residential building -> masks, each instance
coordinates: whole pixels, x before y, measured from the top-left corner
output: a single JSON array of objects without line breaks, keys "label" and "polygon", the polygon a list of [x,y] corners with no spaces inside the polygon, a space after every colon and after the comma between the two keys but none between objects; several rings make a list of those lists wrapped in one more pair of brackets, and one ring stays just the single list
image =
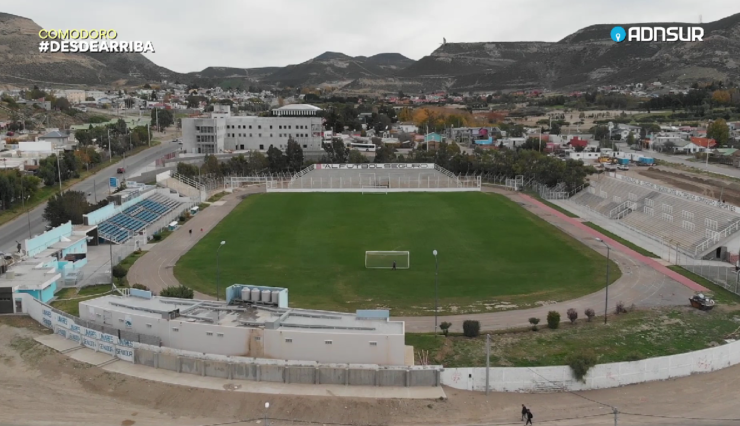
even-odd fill
[{"label": "residential building", "polygon": [[47,133],[42,136],[38,137],[37,142],[50,142],[53,148],[63,148],[69,141],[69,135],[65,131],[55,130]]},{"label": "residential building", "polygon": [[107,97],[106,93],[102,91],[86,91],[85,94],[85,98],[92,98],[96,101],[101,98]]},{"label": "residential building", "polygon": [[305,150],[320,151],[322,146],[323,119],[317,115],[320,109],[311,105],[301,105],[288,105],[273,111],[274,117],[232,116],[229,105],[214,105],[214,110],[207,118],[182,118],[182,134],[183,150],[192,153],[215,153],[238,150],[267,150],[271,145],[284,150],[290,137]]},{"label": "residential building", "polygon": [[70,90],[64,90],[62,96],[66,97],[66,98],[71,104],[75,104],[80,103],[85,101],[86,95],[85,90],[68,89]]}]

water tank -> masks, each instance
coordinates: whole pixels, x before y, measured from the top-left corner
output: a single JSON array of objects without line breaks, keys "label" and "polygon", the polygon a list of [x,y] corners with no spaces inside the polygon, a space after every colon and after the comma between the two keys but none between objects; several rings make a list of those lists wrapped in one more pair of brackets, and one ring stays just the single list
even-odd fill
[{"label": "water tank", "polygon": [[280,291],[276,290],[273,290],[272,293],[272,298],[271,303],[275,305],[278,305],[279,303],[279,297]]},{"label": "water tank", "polygon": [[271,291],[269,290],[263,290],[261,296],[261,301],[264,303],[270,303],[271,301]]},{"label": "water tank", "polygon": [[251,290],[251,301],[254,302],[259,302],[260,300],[260,296],[261,292],[259,289],[255,288]]},{"label": "water tank", "polygon": [[243,287],[241,290],[241,300],[246,302],[251,300],[251,289],[247,287]]}]

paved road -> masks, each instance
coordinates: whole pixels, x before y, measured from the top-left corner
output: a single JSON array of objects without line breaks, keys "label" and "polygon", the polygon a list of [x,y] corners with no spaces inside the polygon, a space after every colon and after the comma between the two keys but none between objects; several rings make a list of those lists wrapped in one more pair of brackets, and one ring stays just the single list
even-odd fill
[{"label": "paved road", "polygon": [[[0,227],[0,251],[12,252],[16,250],[16,242],[44,232],[46,222],[42,217],[46,202],[31,211]],[[89,198],[91,202],[105,198],[109,194],[108,185],[108,179],[112,176],[121,176],[116,174],[116,169],[123,164],[123,160],[117,164],[108,167],[70,188],[74,190],[92,194]],[[169,142],[173,137],[165,136],[162,144],[139,153],[125,160],[125,169],[130,170],[141,168],[166,154],[177,150],[179,145]],[[30,217],[30,231],[29,228],[29,215]]]},{"label": "paved road", "polygon": [[633,151],[625,144],[616,144],[621,151],[629,153],[639,153],[646,156],[653,157],[660,160],[664,160],[671,163],[677,163],[718,174],[739,178],[740,178],[740,169],[725,165],[711,164],[708,165],[703,162],[691,161],[687,160],[694,157],[679,155],[668,155],[660,153],[656,151],[651,151],[647,150],[643,151]]},{"label": "paved road", "polygon": [[[209,232],[241,202],[243,197],[248,194],[264,192],[264,187],[260,186],[238,191],[223,198],[217,203],[210,206],[198,214],[164,240],[158,243],[143,256],[136,261],[129,271],[127,277],[129,282],[143,284],[156,293],[169,286],[176,286],[180,284],[174,275],[173,268],[180,257],[186,253],[202,238]],[[196,292],[195,297],[200,299],[213,300],[215,297]],[[224,294],[222,288],[219,294]],[[193,231],[191,236],[189,230]],[[232,285],[229,283],[224,286]]]}]

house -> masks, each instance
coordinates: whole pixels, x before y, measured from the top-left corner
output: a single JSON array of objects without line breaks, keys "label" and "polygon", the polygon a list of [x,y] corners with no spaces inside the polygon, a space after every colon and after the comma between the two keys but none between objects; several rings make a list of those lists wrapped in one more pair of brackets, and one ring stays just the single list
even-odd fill
[{"label": "house", "polygon": [[64,147],[68,143],[69,139],[69,135],[64,131],[56,130],[48,133],[42,136],[38,137],[37,141],[42,142],[50,142],[54,148],[59,148]]},{"label": "house", "polygon": [[713,139],[704,137],[691,137],[690,139],[691,143],[692,143],[697,146],[706,149],[711,149],[715,147],[717,142]]}]

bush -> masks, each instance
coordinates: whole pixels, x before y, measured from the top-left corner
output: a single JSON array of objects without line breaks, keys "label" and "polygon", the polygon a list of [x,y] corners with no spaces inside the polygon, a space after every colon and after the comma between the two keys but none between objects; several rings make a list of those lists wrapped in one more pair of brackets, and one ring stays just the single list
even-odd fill
[{"label": "bush", "polygon": [[596,365],[597,360],[595,355],[591,352],[582,352],[584,353],[573,354],[568,360],[568,364],[572,371],[575,378],[580,381],[585,382],[584,378],[591,367]]},{"label": "bush", "polygon": [[627,309],[625,307],[624,302],[620,301],[619,301],[616,306],[615,310],[615,314],[627,313]]},{"label": "bush", "polygon": [[592,308],[588,308],[585,310],[585,314],[588,319],[589,323],[595,316],[595,312]]},{"label": "bush", "polygon": [[538,326],[537,326],[541,319],[533,317],[531,318],[529,318],[529,323],[532,324],[532,331],[538,331]]},{"label": "bush", "polygon": [[150,291],[148,287],[142,284],[137,283],[132,285],[132,288],[146,291]]},{"label": "bush", "polygon": [[121,265],[117,265],[112,268],[112,274],[114,278],[118,278],[120,280],[124,278],[127,274],[127,269]]},{"label": "bush", "polygon": [[187,287],[181,285],[179,286],[171,286],[166,288],[160,292],[160,297],[168,297],[189,299],[193,299],[194,295],[193,290]]},{"label": "bush", "polygon": [[162,237],[161,234],[157,233],[153,235],[153,239],[156,241],[161,241]]},{"label": "bush", "polygon": [[554,311],[550,311],[549,313],[548,311],[547,319],[548,327],[552,329],[556,329],[559,327],[560,319],[560,315],[558,312]]},{"label": "bush", "polygon": [[569,310],[568,308],[567,315],[568,318],[571,322],[571,324],[574,324],[578,317],[578,313],[577,312],[574,308],[570,308]]},{"label": "bush", "polygon": [[449,322],[442,322],[439,326],[442,331],[443,335],[447,336],[450,328],[452,324]]},{"label": "bush", "polygon": [[473,338],[479,336],[480,332],[480,322],[475,320],[465,320],[463,324],[463,332],[464,336]]}]

